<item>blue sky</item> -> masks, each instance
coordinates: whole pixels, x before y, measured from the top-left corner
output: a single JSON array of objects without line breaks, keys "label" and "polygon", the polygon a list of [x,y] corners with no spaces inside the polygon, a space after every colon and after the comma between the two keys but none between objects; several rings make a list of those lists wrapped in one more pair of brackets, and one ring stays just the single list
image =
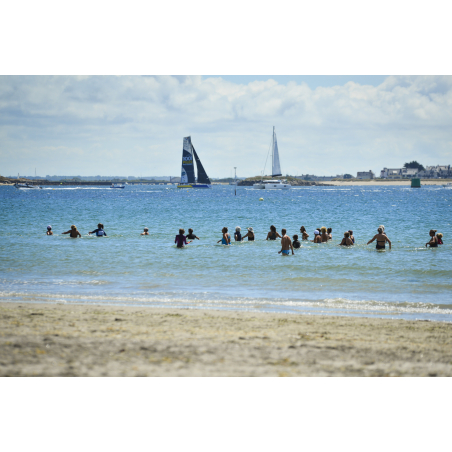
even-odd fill
[{"label": "blue sky", "polygon": [[259,175],[264,167],[274,125],[277,131],[282,173],[332,175],[368,170],[379,172],[384,166],[395,167],[414,159],[425,165],[452,164],[452,76],[250,76],[0,76],[0,175],[24,174],[53,175],[180,175],[183,136],[190,135],[208,174],[213,177],[230,177],[235,165],[239,176]]}]

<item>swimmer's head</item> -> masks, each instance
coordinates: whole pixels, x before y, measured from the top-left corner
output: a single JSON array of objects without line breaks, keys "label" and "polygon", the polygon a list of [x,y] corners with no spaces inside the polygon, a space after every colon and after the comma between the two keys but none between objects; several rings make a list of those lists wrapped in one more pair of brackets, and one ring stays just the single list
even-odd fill
[{"label": "swimmer's head", "polygon": [[436,234],[437,230],[431,229],[429,234],[431,235],[429,236],[434,236]]},{"label": "swimmer's head", "polygon": [[350,235],[353,235],[353,231],[351,230],[349,230]]},{"label": "swimmer's head", "polygon": [[144,229],[144,232],[148,232],[148,228],[146,226]]},{"label": "swimmer's head", "polygon": [[228,228],[227,227],[223,227],[222,232],[223,233],[227,233],[228,232]]},{"label": "swimmer's head", "polygon": [[236,232],[240,232],[241,231],[241,227],[238,226],[235,228]]},{"label": "swimmer's head", "polygon": [[71,229],[74,230],[76,230],[77,229],[75,225],[71,225]]},{"label": "swimmer's head", "polygon": [[287,229],[282,229],[281,231],[283,235],[285,235],[287,231],[285,230]]},{"label": "swimmer's head", "polygon": [[315,235],[319,235],[319,231],[316,229],[314,232]]},{"label": "swimmer's head", "polygon": [[293,240],[296,241],[298,240],[298,235],[295,234],[293,237]]},{"label": "swimmer's head", "polygon": [[382,231],[386,230],[385,229],[384,225],[380,225],[379,228],[382,228]]},{"label": "swimmer's head", "polygon": [[381,227],[378,228],[378,233],[382,234],[383,232],[383,228]]},{"label": "swimmer's head", "polygon": [[276,232],[276,228],[273,224],[272,226],[271,224],[270,229],[272,232]]},{"label": "swimmer's head", "polygon": [[326,233],[327,229],[325,226],[323,227],[321,227],[321,231],[322,233]]},{"label": "swimmer's head", "polygon": [[252,227],[248,227],[247,229],[248,231],[253,233],[254,232]]},{"label": "swimmer's head", "polygon": [[193,229],[191,228],[189,228],[188,231],[189,233],[193,233]]},{"label": "swimmer's head", "polygon": [[443,237],[443,233],[437,233],[437,237],[442,238]]},{"label": "swimmer's head", "polygon": [[306,232],[306,230],[304,226],[301,226],[300,228],[300,232]]},{"label": "swimmer's head", "polygon": [[180,230],[179,228],[179,234],[183,235],[185,232],[185,230],[181,228]]},{"label": "swimmer's head", "polygon": [[327,233],[332,233],[332,228],[328,228],[327,231]]},{"label": "swimmer's head", "polygon": [[103,229],[104,227],[105,226],[101,223],[99,223],[98,226],[99,229]]},{"label": "swimmer's head", "polygon": [[350,237],[350,232],[348,231],[347,230],[344,234],[345,237],[348,238]]},{"label": "swimmer's head", "polygon": [[52,226],[48,225],[47,227],[47,231],[48,229],[50,231],[52,228]]}]

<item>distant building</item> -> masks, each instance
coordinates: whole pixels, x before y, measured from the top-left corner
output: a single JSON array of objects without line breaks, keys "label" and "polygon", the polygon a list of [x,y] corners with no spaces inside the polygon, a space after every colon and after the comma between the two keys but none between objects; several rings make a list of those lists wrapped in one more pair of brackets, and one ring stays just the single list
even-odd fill
[{"label": "distant building", "polygon": [[410,178],[416,176],[419,172],[417,168],[408,168],[402,167],[404,168],[385,168],[381,170],[380,177],[383,178]]},{"label": "distant building", "polygon": [[365,172],[367,171],[361,172],[357,172],[357,178],[360,179],[372,179],[376,176],[375,175],[370,169],[369,171]]},{"label": "distant building", "polygon": [[451,178],[452,176],[452,172],[451,165],[438,165],[434,166],[427,166],[424,171],[419,172],[419,176],[425,178]]}]

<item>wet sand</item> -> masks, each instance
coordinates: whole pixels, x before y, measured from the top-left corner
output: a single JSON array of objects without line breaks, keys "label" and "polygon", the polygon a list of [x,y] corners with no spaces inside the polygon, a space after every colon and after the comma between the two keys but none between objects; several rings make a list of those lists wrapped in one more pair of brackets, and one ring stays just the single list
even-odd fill
[{"label": "wet sand", "polygon": [[0,376],[452,376],[452,324],[436,322],[258,313],[241,312],[51,304],[24,304],[0,303]]}]

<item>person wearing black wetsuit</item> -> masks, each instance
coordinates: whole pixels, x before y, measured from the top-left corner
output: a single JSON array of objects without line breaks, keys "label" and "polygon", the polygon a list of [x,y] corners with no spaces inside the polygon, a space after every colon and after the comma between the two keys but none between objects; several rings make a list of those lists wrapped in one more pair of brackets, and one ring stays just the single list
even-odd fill
[{"label": "person wearing black wetsuit", "polygon": [[429,234],[431,238],[429,242],[427,242],[425,246],[427,247],[429,244],[431,248],[432,247],[438,247],[438,239],[436,235],[437,230],[432,230],[434,229],[430,230]]},{"label": "person wearing black wetsuit", "polygon": [[188,238],[186,239],[192,240],[196,239],[200,240],[199,237],[198,237],[193,233],[193,229],[189,228],[188,232],[190,233],[186,236]]}]

